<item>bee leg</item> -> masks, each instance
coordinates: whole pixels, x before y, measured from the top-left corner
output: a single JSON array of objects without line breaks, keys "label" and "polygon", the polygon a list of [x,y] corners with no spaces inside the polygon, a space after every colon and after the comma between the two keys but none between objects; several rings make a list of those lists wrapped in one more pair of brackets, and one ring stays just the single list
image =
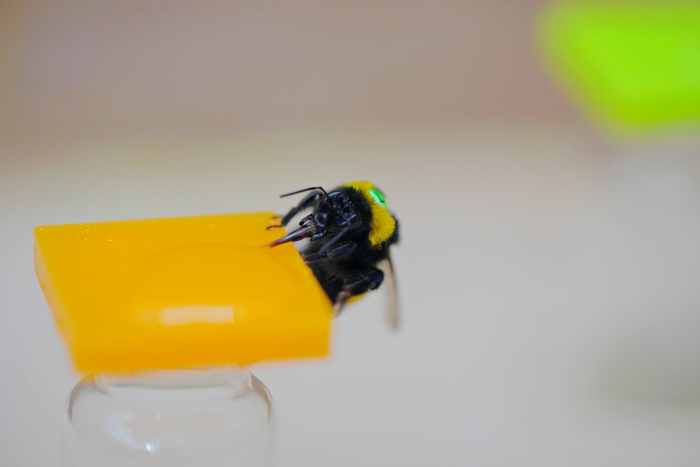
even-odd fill
[{"label": "bee leg", "polygon": [[334,316],[338,316],[342,310],[345,303],[350,297],[363,294],[380,286],[384,278],[384,272],[377,268],[353,269],[346,277],[346,284],[337,295],[334,301]]},{"label": "bee leg", "polygon": [[315,261],[328,259],[333,260],[342,260],[352,255],[358,247],[354,242],[349,242],[334,247],[322,252],[302,256],[307,263]]},{"label": "bee leg", "polygon": [[[266,230],[269,230],[273,228],[278,228],[283,227],[285,226],[280,223],[276,224],[274,224],[266,227]],[[283,218],[279,215],[275,215],[271,218],[274,220]]]},{"label": "bee leg", "polygon": [[310,193],[300,201],[298,205],[290,209],[290,210],[286,215],[282,216],[275,216],[277,217],[281,217],[281,220],[279,224],[268,226],[267,229],[283,227],[287,225],[291,220],[295,216],[300,212],[306,209],[316,202],[318,197],[322,195],[322,192],[317,190]]}]

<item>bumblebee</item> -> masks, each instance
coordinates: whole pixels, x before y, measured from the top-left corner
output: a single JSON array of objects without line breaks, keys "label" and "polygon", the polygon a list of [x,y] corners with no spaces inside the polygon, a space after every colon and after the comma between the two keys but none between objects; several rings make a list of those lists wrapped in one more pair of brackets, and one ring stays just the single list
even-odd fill
[{"label": "bumblebee", "polygon": [[310,192],[281,219],[279,224],[267,228],[284,227],[299,213],[310,208],[314,212],[301,219],[298,229],[269,244],[270,247],[307,238],[310,244],[301,254],[334,306],[334,314],[339,314],[345,304],[349,301],[379,287],[384,282],[389,295],[388,316],[391,327],[398,327],[398,303],[390,253],[390,247],[399,241],[399,225],[397,219],[389,212],[384,194],[369,181],[357,181],[344,184],[328,192],[321,187],[310,187],[280,196],[285,197],[305,192]]}]

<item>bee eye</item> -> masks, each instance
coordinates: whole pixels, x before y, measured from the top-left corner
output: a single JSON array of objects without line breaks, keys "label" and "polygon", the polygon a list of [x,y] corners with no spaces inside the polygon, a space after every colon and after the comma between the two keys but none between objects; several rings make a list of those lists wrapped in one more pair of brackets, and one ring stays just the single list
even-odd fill
[{"label": "bee eye", "polygon": [[324,212],[319,212],[321,213],[316,213],[315,217],[315,221],[318,226],[323,227],[324,227],[328,219],[328,214]]}]

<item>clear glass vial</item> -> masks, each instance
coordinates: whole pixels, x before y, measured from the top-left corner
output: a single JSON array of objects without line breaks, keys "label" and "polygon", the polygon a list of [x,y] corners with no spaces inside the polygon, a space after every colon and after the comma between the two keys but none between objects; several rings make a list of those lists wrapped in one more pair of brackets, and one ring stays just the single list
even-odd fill
[{"label": "clear glass vial", "polygon": [[128,376],[120,375],[90,374],[77,384],[70,395],[64,416],[62,434],[63,452],[62,467],[144,467],[148,466],[217,467],[271,467],[277,465],[278,418],[270,395],[266,387],[246,369],[200,370],[162,371]]}]

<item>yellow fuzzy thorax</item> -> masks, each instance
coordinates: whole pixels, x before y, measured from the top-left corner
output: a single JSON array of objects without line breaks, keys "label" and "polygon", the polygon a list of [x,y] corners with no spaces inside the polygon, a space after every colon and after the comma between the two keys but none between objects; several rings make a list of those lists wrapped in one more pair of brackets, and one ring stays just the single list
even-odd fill
[{"label": "yellow fuzzy thorax", "polygon": [[396,225],[394,218],[389,212],[384,201],[383,194],[376,189],[373,183],[366,181],[347,182],[345,186],[353,188],[363,194],[367,200],[371,208],[372,216],[369,240],[371,247],[376,249],[381,247],[383,243],[389,239],[394,232]]}]

